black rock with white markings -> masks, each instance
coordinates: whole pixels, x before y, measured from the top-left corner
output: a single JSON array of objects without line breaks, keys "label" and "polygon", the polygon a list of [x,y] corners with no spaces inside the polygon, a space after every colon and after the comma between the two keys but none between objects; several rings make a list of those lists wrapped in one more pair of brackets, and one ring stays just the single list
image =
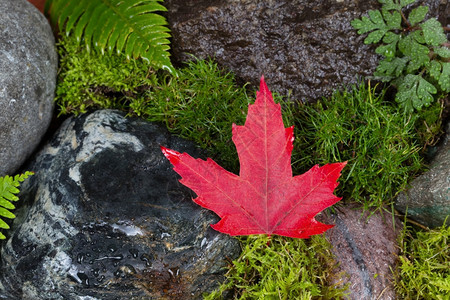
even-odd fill
[{"label": "black rock with white markings", "polygon": [[217,216],[192,202],[193,193],[178,182],[178,177],[160,151],[160,144],[199,157],[199,151],[190,143],[170,135],[161,126],[138,119],[124,118],[124,114],[111,110],[103,110],[66,120],[55,136],[25,168],[37,172],[22,185],[21,200],[25,204],[18,211],[8,242],[1,248],[0,299],[192,299],[201,298],[202,293],[214,289],[222,279],[227,258],[235,258],[240,251],[237,240],[212,230],[209,225],[218,221]]}]

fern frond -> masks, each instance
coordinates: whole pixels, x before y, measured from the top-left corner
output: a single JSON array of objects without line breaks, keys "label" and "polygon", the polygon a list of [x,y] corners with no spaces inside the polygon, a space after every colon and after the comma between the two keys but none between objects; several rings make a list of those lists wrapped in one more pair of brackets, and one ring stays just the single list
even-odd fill
[{"label": "fern frond", "polygon": [[67,35],[74,34],[79,43],[84,43],[88,50],[95,48],[103,54],[106,51],[111,52],[115,50],[119,53],[124,52],[128,59],[140,57],[148,62],[154,69],[164,69],[174,74],[177,74],[169,58],[170,30],[166,25],[168,24],[164,17],[155,13],[168,10],[161,4],[162,0],[47,0],[44,9],[51,22],[54,26],[58,25],[61,32]]},{"label": "fern frond", "polygon": [[[19,193],[19,191],[20,182],[23,182],[25,179],[34,174],[34,173],[28,171],[24,173],[13,177],[7,175],[3,177],[0,177],[0,229],[10,229],[9,225],[1,219],[2,217],[12,219],[16,217],[10,210],[16,209],[12,202],[20,199],[15,195]],[[4,239],[6,238],[0,231],[0,239]]]}]

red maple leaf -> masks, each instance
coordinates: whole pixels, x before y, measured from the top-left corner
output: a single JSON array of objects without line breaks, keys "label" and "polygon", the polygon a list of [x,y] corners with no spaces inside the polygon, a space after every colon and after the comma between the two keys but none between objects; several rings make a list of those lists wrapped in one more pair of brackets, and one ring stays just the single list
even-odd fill
[{"label": "red maple leaf", "polygon": [[198,197],[192,200],[203,207],[212,210],[221,217],[220,221],[212,226],[215,230],[232,235],[245,235],[258,234],[279,235],[297,238],[307,238],[312,235],[321,233],[334,226],[317,222],[314,217],[322,210],[338,202],[341,198],[334,196],[333,191],[338,185],[337,180],[346,162],[329,164],[322,167],[315,166],[302,175],[292,177],[291,154],[293,147],[293,126],[284,129],[280,105],[274,103],[271,93],[262,76],[255,104],[249,105],[247,118],[244,126],[232,125],[233,141],[236,147],[240,161],[240,172],[239,176],[225,170],[212,160],[195,159],[186,153],[180,153],[173,150],[161,147],[164,154],[171,162],[175,170],[182,178],[180,182],[194,191]]}]

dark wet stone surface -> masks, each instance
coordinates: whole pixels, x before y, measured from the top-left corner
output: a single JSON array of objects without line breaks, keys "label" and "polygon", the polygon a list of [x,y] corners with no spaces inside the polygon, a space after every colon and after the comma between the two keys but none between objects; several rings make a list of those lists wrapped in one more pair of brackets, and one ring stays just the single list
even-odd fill
[{"label": "dark wet stone surface", "polygon": [[[371,75],[378,63],[379,56],[374,53],[375,46],[363,44],[364,36],[359,36],[349,23],[355,18],[359,18],[370,9],[378,9],[381,5],[375,0],[370,1],[348,0],[320,0],[316,1],[300,0],[263,1],[259,0],[226,0],[222,1],[182,0],[167,0],[163,3],[169,10],[167,14],[173,37],[171,45],[175,60],[182,61],[192,59],[191,54],[199,58],[213,57],[220,65],[233,72],[244,82],[249,82],[256,88],[262,73],[274,91],[284,95],[291,95],[292,99],[310,102],[331,94],[333,90],[347,84],[356,83],[361,76]],[[441,4],[439,0],[425,1],[430,7],[430,16],[439,16],[442,24],[450,21],[448,17],[449,5]]]},{"label": "dark wet stone surface", "polygon": [[160,126],[132,118],[125,119],[123,114],[115,111],[103,110],[67,120],[55,136],[26,168],[37,172],[22,186],[21,199],[26,205],[18,210],[9,241],[1,248],[0,299],[201,299],[201,293],[215,289],[223,278],[223,268],[229,259],[235,258],[240,251],[237,240],[212,230],[209,225],[218,221],[217,216],[193,203],[191,191],[179,183],[177,176],[159,149],[160,144],[196,156],[202,155],[192,144],[170,135]]}]

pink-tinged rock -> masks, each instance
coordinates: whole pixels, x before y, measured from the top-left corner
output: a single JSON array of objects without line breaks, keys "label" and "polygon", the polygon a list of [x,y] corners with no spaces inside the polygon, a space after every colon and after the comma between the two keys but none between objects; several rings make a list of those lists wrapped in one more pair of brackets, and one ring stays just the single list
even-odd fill
[{"label": "pink-tinged rock", "polygon": [[398,251],[397,238],[402,228],[402,223],[396,218],[393,224],[392,214],[385,212],[381,213],[378,211],[368,218],[369,212],[363,213],[361,209],[349,206],[336,208],[336,214],[327,217],[329,224],[335,223],[335,227],[325,233],[333,248],[333,252],[339,265],[335,271],[336,276],[331,279],[331,284],[335,284],[342,280],[341,284],[349,284],[348,299],[396,299],[395,291],[393,287],[393,276],[392,271],[395,267]]}]

